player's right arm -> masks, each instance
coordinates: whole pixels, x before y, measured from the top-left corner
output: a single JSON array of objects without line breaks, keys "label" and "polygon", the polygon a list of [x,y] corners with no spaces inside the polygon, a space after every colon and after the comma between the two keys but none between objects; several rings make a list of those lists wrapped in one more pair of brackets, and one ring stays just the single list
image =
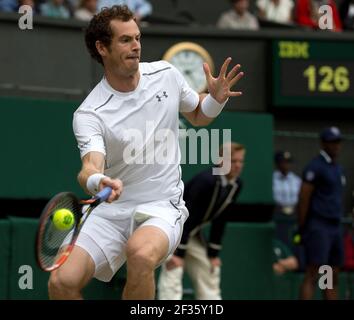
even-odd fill
[{"label": "player's right arm", "polygon": [[111,202],[117,200],[121,193],[123,188],[122,181],[118,179],[113,180],[103,174],[105,166],[106,148],[104,140],[104,126],[98,117],[91,112],[77,112],[74,114],[73,125],[73,130],[79,147],[82,163],[82,168],[78,175],[78,182],[87,194],[94,195],[105,187],[108,186],[112,188],[112,193],[106,202]]},{"label": "player's right arm", "polygon": [[[91,193],[87,188],[87,181],[89,178],[91,176],[98,173],[103,175],[104,169],[104,165],[105,161],[104,154],[97,152],[93,151],[86,154],[82,159],[82,168],[78,175],[78,181],[81,186],[85,191],[86,193],[91,194]],[[107,201],[109,203],[114,201],[118,199],[123,189],[123,185],[121,180],[117,179],[112,179],[104,175],[100,181],[99,186],[99,190],[102,190],[103,188],[108,186],[112,188],[112,192],[110,196]]]}]

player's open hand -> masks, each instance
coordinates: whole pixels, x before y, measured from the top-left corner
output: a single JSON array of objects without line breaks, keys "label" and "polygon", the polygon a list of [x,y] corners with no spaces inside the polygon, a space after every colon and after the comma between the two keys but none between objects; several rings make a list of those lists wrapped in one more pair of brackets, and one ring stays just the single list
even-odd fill
[{"label": "player's open hand", "polygon": [[241,67],[240,63],[236,65],[231,69],[231,71],[227,73],[228,67],[232,59],[229,56],[224,62],[220,70],[218,77],[212,77],[209,65],[206,63],[203,64],[203,68],[205,73],[209,92],[213,98],[221,104],[221,103],[225,102],[228,98],[233,96],[236,97],[242,95],[242,92],[238,91],[231,91],[231,88],[243,77],[244,73],[239,71]]},{"label": "player's open hand", "polygon": [[108,186],[112,188],[112,190],[111,194],[107,200],[108,203],[110,203],[118,199],[121,194],[123,190],[123,184],[121,180],[117,179],[112,179],[108,177],[106,177],[102,179],[100,183],[100,190]]}]

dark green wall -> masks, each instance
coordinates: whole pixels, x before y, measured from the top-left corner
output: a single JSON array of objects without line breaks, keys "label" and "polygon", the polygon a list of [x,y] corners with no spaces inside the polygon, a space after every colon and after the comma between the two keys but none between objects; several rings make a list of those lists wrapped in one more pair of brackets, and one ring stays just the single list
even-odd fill
[{"label": "dark green wall", "polygon": [[[273,233],[273,224],[242,224],[230,223],[227,227],[224,240],[224,248],[222,254],[223,265],[222,274],[222,286],[224,299],[259,299],[272,298],[271,247],[271,241]],[[40,270],[35,262],[35,238],[38,220],[34,219],[11,217],[0,222],[0,231],[5,231],[4,227],[11,228],[11,232],[0,232],[2,243],[8,244],[9,250],[7,254],[0,250],[0,276],[4,275],[4,267],[8,266],[7,277],[0,277],[0,299],[48,299],[47,282],[49,274]],[[93,280],[84,291],[84,297],[90,299],[120,299],[127,271],[123,267],[109,284]],[[24,265],[32,267],[33,273],[33,289],[20,289],[18,284],[21,276],[18,269]],[[1,289],[9,287],[9,291]]]},{"label": "dark green wall", "polygon": [[0,300],[8,298],[8,286],[9,270],[10,248],[10,224],[8,220],[0,220],[0,242],[1,246],[0,255]]},{"label": "dark green wall", "polygon": [[3,138],[2,145],[2,156],[0,161],[7,183],[2,183],[0,187],[0,194],[2,198],[48,198],[61,191],[67,190],[77,192],[81,192],[75,178],[80,168],[80,159],[72,129],[72,114],[77,107],[78,103],[50,101],[8,98],[10,99],[0,98],[0,109],[1,113],[0,124],[0,131]]},{"label": "dark green wall", "polygon": [[[223,249],[221,254],[222,264],[221,285],[223,298],[240,300],[247,299],[255,300],[274,299],[297,299],[299,287],[303,277],[303,273],[292,273],[282,276],[275,276],[272,272],[272,240],[275,226],[271,223],[229,223],[226,228],[223,243]],[[11,217],[0,221],[0,239],[2,246],[0,253],[0,299],[23,299],[27,300],[48,299],[47,284],[49,274],[40,270],[36,265],[34,248],[36,231],[38,223],[38,219],[20,218]],[[83,293],[85,299],[120,299],[126,276],[126,270],[124,266],[108,284],[94,279],[85,289]],[[19,285],[19,279],[24,275],[19,273],[19,269],[23,264],[32,267],[33,273],[33,289],[20,290]],[[351,294],[350,298],[353,299],[353,275],[343,272],[340,276],[340,299],[344,299],[347,294]],[[185,299],[193,299],[193,289],[187,276],[184,281]],[[321,299],[321,290],[317,289],[316,298]],[[156,271],[156,279],[158,279],[159,270]]]}]

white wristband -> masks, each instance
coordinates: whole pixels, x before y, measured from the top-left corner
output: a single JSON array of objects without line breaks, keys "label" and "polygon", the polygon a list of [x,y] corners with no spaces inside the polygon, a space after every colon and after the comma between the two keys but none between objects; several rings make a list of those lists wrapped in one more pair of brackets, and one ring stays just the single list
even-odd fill
[{"label": "white wristband", "polygon": [[201,107],[203,114],[210,118],[214,118],[218,116],[224,107],[228,100],[228,99],[224,102],[221,104],[214,99],[209,93],[203,100],[201,104]]},{"label": "white wristband", "polygon": [[99,185],[101,180],[106,177],[106,176],[100,173],[96,173],[96,174],[91,175],[87,180],[86,186],[89,192],[94,195],[99,191]]}]

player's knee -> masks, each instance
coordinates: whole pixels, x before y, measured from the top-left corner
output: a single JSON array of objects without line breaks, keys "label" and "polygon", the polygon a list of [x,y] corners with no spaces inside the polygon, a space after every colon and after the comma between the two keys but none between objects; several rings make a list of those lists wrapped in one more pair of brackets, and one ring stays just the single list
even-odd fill
[{"label": "player's knee", "polygon": [[48,289],[50,298],[53,299],[67,298],[78,291],[79,291],[78,285],[74,282],[76,281],[71,281],[70,277],[64,274],[57,271],[53,271],[50,276],[48,283]]},{"label": "player's knee", "polygon": [[127,247],[127,251],[128,269],[129,267],[133,270],[131,271],[142,272],[149,272],[154,270],[158,262],[155,256],[155,253],[152,245],[146,244],[145,246],[141,248],[137,248],[133,245]]}]

